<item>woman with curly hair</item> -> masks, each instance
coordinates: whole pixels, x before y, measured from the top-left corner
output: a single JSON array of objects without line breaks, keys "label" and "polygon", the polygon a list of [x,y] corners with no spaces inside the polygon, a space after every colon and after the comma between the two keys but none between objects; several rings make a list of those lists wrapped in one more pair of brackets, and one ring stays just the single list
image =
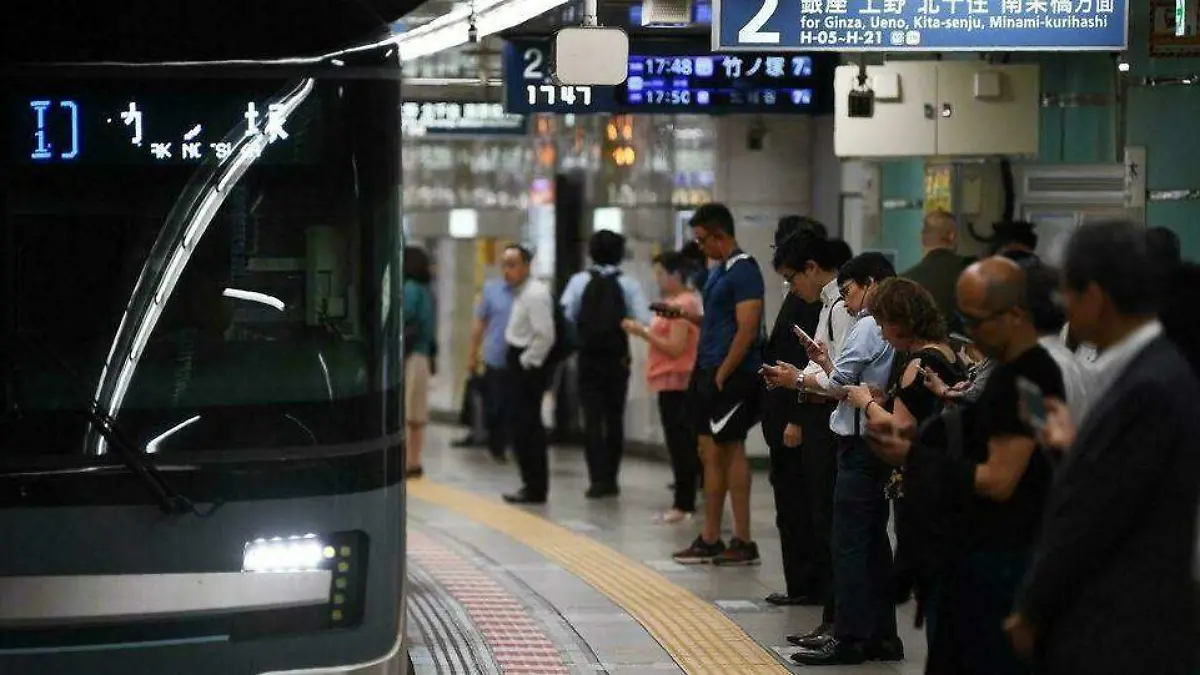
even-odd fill
[{"label": "woman with curly hair", "polygon": [[[895,276],[881,282],[868,299],[870,311],[880,325],[884,337],[900,355],[897,359],[890,392],[884,393],[871,391],[864,387],[852,387],[847,395],[855,406],[863,410],[869,423],[888,423],[917,426],[940,413],[943,401],[926,386],[926,380],[936,380],[944,386],[952,386],[965,379],[968,369],[949,344],[946,322],[940,313],[931,294],[917,282]],[[925,545],[920,535],[912,529],[914,514],[904,498],[905,474],[897,468],[887,487],[888,496],[893,499],[898,543],[893,570],[893,588],[897,602],[906,602],[930,565],[923,559]],[[880,456],[894,466],[904,465],[905,457]]]}]

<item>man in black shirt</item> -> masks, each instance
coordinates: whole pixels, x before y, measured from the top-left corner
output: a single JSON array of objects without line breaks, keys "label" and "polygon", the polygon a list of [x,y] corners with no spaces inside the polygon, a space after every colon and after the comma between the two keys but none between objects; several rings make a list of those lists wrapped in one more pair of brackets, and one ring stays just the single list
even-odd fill
[{"label": "man in black shirt", "polygon": [[1038,335],[1028,309],[1025,273],[1018,264],[1004,257],[992,257],[971,265],[960,277],[956,290],[960,319],[974,341],[998,363],[982,395],[967,415],[963,482],[972,482],[974,495],[964,553],[947,583],[948,593],[938,609],[953,625],[962,672],[1027,673],[1027,667],[1017,659],[1002,629],[1033,550],[1053,472],[1049,456],[1038,448],[1034,431],[1023,418],[1017,381],[1023,378],[1039,388],[1044,396],[1062,399],[1065,395],[1061,371],[1052,357],[1038,343]]},{"label": "man in black shirt", "polygon": [[[766,601],[775,605],[820,604],[824,598],[830,566],[828,547],[821,550],[813,545],[816,540],[809,501],[811,493],[805,477],[805,460],[810,458],[800,450],[802,435],[801,428],[811,416],[792,390],[778,389],[766,392],[763,398],[762,431],[770,452],[770,482],[773,487],[786,590],[768,595]],[[775,268],[788,284],[782,304],[764,349],[764,364],[782,360],[802,368],[809,362],[803,344],[793,331],[793,325],[798,325],[810,334],[815,334],[822,306],[819,300],[811,303],[793,291],[782,264],[781,253],[792,249],[798,240],[825,241],[826,229],[821,223],[802,216],[786,216],[779,221],[775,234]],[[827,428],[829,411],[826,407],[822,421]],[[826,473],[832,473],[833,465],[827,462]]]}]

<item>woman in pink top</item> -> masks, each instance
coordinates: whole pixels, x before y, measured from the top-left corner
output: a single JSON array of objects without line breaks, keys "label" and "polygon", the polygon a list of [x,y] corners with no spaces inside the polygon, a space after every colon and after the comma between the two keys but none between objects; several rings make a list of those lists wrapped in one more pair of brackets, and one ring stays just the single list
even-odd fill
[{"label": "woman in pink top", "polygon": [[[674,523],[689,519],[695,510],[699,461],[696,436],[684,411],[685,393],[695,363],[700,329],[690,322],[656,316],[648,327],[628,319],[622,324],[628,333],[646,340],[650,346],[646,375],[649,389],[658,394],[660,415],[674,475],[674,504],[661,518],[663,522]],[[654,261],[654,270],[664,303],[697,315],[702,314],[702,304],[698,294],[688,288],[686,281],[689,274],[688,261],[679,253],[669,252],[657,256]]]}]

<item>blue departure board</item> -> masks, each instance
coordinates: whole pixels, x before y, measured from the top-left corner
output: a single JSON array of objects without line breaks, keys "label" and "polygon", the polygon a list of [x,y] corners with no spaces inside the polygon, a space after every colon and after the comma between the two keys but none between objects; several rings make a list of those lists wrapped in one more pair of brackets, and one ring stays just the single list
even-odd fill
[{"label": "blue departure board", "polygon": [[722,52],[788,50],[852,52],[877,51],[1122,51],[1127,47],[1128,0],[786,0],[713,0],[712,50]]},{"label": "blue departure board", "polygon": [[505,111],[522,114],[540,112],[566,114],[607,113],[688,113],[697,114],[768,113],[816,114],[831,111],[833,59],[793,53],[713,54],[693,40],[657,40],[631,41],[627,81],[620,86],[599,87],[563,86],[552,83],[549,74],[550,41],[509,41],[504,50]]},{"label": "blue departure board", "polygon": [[807,112],[815,105],[813,84],[814,64],[810,55],[722,55],[704,54],[663,56],[631,55],[627,81],[616,89],[617,104],[634,108],[689,108],[701,112],[707,109],[724,110],[734,108],[753,109],[757,112]]}]

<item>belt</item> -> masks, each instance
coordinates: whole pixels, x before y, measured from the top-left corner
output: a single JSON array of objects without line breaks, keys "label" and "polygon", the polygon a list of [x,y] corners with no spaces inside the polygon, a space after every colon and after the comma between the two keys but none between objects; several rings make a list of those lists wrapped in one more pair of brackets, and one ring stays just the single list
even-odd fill
[{"label": "belt", "polygon": [[806,404],[821,405],[835,404],[837,399],[811,392],[802,392],[804,391],[798,393],[798,402]]}]

